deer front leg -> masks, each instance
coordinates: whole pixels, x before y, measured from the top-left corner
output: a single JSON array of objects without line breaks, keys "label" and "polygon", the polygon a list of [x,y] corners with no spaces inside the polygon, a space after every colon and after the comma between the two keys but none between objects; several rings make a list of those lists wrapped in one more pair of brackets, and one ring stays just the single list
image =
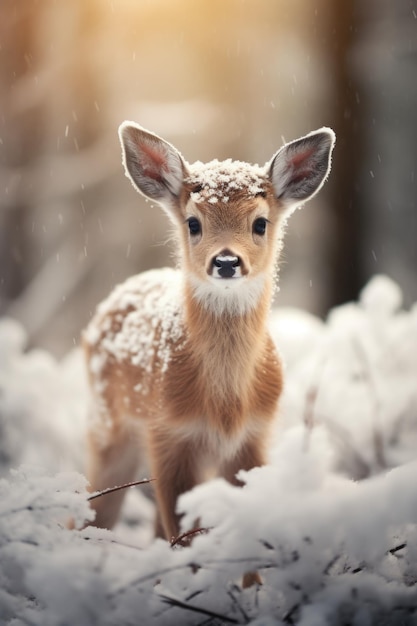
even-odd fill
[{"label": "deer front leg", "polygon": [[[103,443],[95,433],[90,434],[89,441],[89,465],[87,474],[92,491],[101,491],[108,488],[125,484],[135,479],[140,457],[140,443],[136,434],[124,430],[120,432],[116,432],[109,436],[107,442]],[[91,525],[111,529],[117,521],[126,490],[120,490],[113,493],[104,495],[91,501],[91,506],[96,512],[96,516]]]},{"label": "deer front leg", "polygon": [[176,513],[177,497],[193,488],[198,482],[198,463],[192,444],[188,441],[176,440],[169,434],[163,435],[159,434],[150,435],[150,458],[152,474],[155,479],[154,487],[156,496],[157,510],[156,532],[157,536],[164,536],[169,541],[178,536],[181,516]]},{"label": "deer front leg", "polygon": [[[241,487],[244,483],[235,476],[241,470],[247,470],[264,465],[266,462],[263,443],[258,440],[253,439],[246,442],[236,456],[232,459],[224,463],[221,471],[221,475],[232,484]],[[258,572],[251,571],[245,573],[242,580],[242,588],[248,588],[255,584],[262,585],[262,579]]]}]

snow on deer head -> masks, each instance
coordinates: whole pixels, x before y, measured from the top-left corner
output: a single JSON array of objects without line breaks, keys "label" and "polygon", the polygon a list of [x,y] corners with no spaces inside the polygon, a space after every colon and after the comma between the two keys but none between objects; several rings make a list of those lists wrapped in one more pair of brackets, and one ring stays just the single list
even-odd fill
[{"label": "snow on deer head", "polygon": [[196,298],[208,309],[217,313],[243,314],[256,307],[261,297],[273,282],[274,266],[283,236],[283,227],[288,216],[317,193],[328,176],[335,135],[330,128],[322,128],[285,145],[263,167],[233,160],[188,164],[177,150],[169,143],[132,122],[124,122],[119,130],[126,173],[137,190],[149,199],[161,205],[175,225],[181,242],[181,261],[186,280]]}]

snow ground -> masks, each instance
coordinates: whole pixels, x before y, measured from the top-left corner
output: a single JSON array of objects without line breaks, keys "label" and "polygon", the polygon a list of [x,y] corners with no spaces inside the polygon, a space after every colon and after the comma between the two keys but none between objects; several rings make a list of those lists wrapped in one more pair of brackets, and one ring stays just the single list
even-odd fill
[{"label": "snow ground", "polygon": [[[71,516],[80,524],[89,513],[83,469],[87,392],[82,357],[77,349],[59,363],[43,351],[25,352],[25,333],[13,320],[0,320],[0,490],[0,624],[40,626],[246,624],[261,626],[295,624],[302,626],[393,624],[417,624],[417,376],[417,304],[409,311],[401,310],[401,289],[386,277],[376,276],[364,290],[359,301],[333,309],[325,323],[299,310],[277,310],[271,317],[271,331],[286,364],[286,384],[268,466],[246,473],[244,489],[235,488],[219,479],[200,486],[179,499],[185,526],[197,517],[212,531],[195,538],[191,547],[172,549],[162,540],[152,541],[153,504],[136,489],[129,492],[122,520],[113,532],[89,528],[79,531],[66,530],[65,523]],[[241,574],[254,569],[261,571],[264,583],[261,588],[240,589]]]}]

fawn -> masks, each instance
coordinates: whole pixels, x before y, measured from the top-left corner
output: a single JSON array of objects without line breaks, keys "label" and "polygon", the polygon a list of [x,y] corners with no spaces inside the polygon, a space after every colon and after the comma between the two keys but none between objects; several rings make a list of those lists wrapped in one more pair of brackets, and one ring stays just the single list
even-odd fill
[{"label": "fawn", "polygon": [[[131,278],[117,288],[98,308],[83,337],[93,398],[93,417],[90,424],[89,480],[94,491],[133,480],[140,461],[147,457],[155,484],[157,511],[156,534],[171,539],[179,534],[179,517],[176,512],[177,497],[214,473],[239,486],[237,472],[265,464],[268,433],[282,388],[282,367],[266,325],[274,289],[276,261],[281,248],[286,219],[293,210],[311,198],[320,188],[328,175],[335,134],[325,127],[283,146],[263,168],[234,160],[189,164],[171,144],[131,122],[124,122],[119,129],[126,174],[140,194],[162,206],[175,226],[179,249],[179,269],[152,270]],[[110,528],[116,522],[124,494],[123,490],[93,501],[96,525]]]}]

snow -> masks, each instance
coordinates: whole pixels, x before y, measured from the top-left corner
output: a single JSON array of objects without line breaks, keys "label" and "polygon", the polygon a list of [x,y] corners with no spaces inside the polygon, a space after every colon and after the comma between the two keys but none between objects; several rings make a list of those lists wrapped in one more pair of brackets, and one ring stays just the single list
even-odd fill
[{"label": "snow", "polygon": [[[179,499],[185,529],[197,519],[210,532],[196,536],[190,548],[171,548],[165,541],[151,539],[153,505],[138,489],[129,490],[121,521],[113,532],[81,526],[89,513],[83,466],[87,399],[86,374],[78,349],[59,362],[40,350],[25,352],[25,331],[13,321],[0,319],[0,624],[44,626],[222,624],[325,626],[352,624],[359,626],[417,624],[417,489],[417,305],[406,311],[401,309],[402,297],[399,287],[386,277],[377,276],[364,288],[359,301],[335,308],[324,322],[302,311],[276,309],[271,316],[271,331],[285,361],[285,386],[267,466],[241,474],[246,486],[237,489],[219,478],[199,486]],[[260,570],[264,585],[242,590],[240,583],[243,572]],[[66,528],[71,518],[78,531]]]},{"label": "snow", "polygon": [[[150,373],[155,356],[161,362],[161,372],[166,371],[174,344],[182,338],[182,319],[179,311],[182,291],[181,273],[169,268],[164,268],[159,270],[152,270],[132,277],[116,287],[104,302],[99,305],[96,313],[84,333],[85,342],[98,350],[90,363],[91,372],[99,375],[105,366],[108,355],[112,355],[119,361],[128,360],[134,365],[142,368],[145,372]],[[120,315],[120,311],[126,311],[126,315]]]},{"label": "snow", "polygon": [[265,170],[257,165],[251,165],[245,162],[228,159],[224,161],[219,161],[216,159],[208,163],[203,163],[198,161],[189,166],[190,173],[185,182],[198,190],[191,192],[191,199],[196,203],[201,203],[206,201],[212,204],[219,202],[228,203],[231,197],[238,191],[245,190],[249,195],[254,197],[258,194],[264,192],[267,180]]}]

